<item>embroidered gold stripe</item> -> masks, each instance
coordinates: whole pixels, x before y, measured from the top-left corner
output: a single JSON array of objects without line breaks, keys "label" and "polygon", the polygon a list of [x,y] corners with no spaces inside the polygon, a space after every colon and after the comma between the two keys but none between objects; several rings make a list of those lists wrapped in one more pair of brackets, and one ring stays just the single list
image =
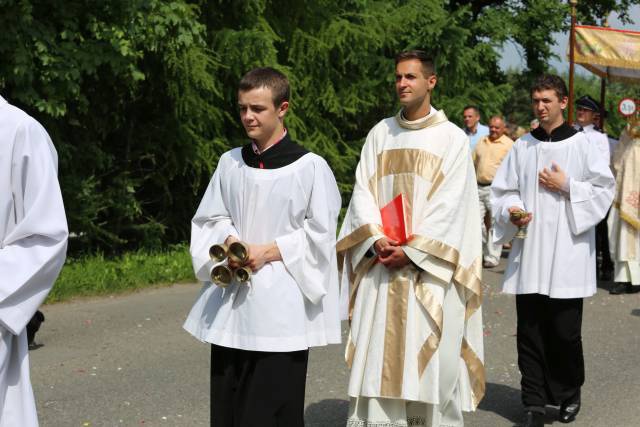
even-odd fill
[{"label": "embroidered gold stripe", "polygon": [[379,234],[383,234],[380,225],[374,224],[366,224],[358,228],[348,235],[339,241],[336,245],[336,252],[342,252],[362,242],[368,238]]},{"label": "embroidered gold stripe", "polygon": [[459,260],[459,251],[456,249],[440,241],[415,234],[407,244],[409,246],[432,255],[443,260],[455,265],[457,265]]},{"label": "embroidered gold stripe", "polygon": [[401,275],[403,270],[394,271],[391,281],[388,286],[387,306],[384,345],[383,363],[381,377],[381,396],[391,398],[400,397],[402,393],[402,389],[404,368],[406,333],[409,287],[409,279]]},{"label": "embroidered gold stripe", "polygon": [[407,245],[414,248],[432,255],[450,263],[456,268],[453,275],[453,280],[472,293],[466,300],[466,312],[465,316],[468,320],[474,312],[481,307],[482,300],[481,271],[481,258],[478,258],[467,268],[462,267],[459,263],[459,251],[443,242],[417,235],[414,235]]},{"label": "embroidered gold stripe", "polygon": [[364,276],[375,264],[377,260],[377,257],[372,257],[370,258],[366,258],[362,261],[359,264],[356,268],[354,275],[355,276],[351,284],[351,289],[349,301],[349,308],[348,319],[350,324],[353,317],[353,312],[358,289],[361,281]]},{"label": "embroidered gold stripe", "polygon": [[345,359],[347,366],[351,369],[353,363],[353,359],[355,354],[355,346],[352,341],[351,337],[351,333],[349,333],[347,344],[345,350]]},{"label": "embroidered gold stripe", "polygon": [[455,283],[470,291],[472,294],[466,298],[466,312],[465,317],[467,321],[474,312],[480,308],[482,302],[481,259],[477,258],[468,269],[465,269],[460,266],[457,267],[454,273],[453,278]]},{"label": "embroidered gold stripe", "polygon": [[432,194],[436,189],[436,178],[440,183],[444,177],[441,172],[442,158],[434,154],[421,149],[410,149],[394,149],[382,151],[377,157],[377,169],[375,174],[369,179],[369,186],[372,193],[377,195],[377,184],[380,179],[388,175],[409,174],[417,175],[432,183],[432,187],[429,194]]},{"label": "embroidered gold stripe", "polygon": [[461,356],[465,363],[469,375],[472,394],[472,398],[474,409],[478,405],[484,396],[485,392],[485,383],[486,381],[484,365],[470,346],[467,341],[463,338],[461,350]]},{"label": "embroidered gold stripe", "polygon": [[423,373],[432,357],[435,353],[439,345],[440,341],[439,337],[432,332],[421,348],[418,354],[418,367],[419,377],[422,377]]},{"label": "embroidered gold stripe", "polygon": [[419,376],[422,376],[431,358],[437,349],[439,345],[443,327],[443,310],[442,306],[437,300],[425,282],[419,280],[415,282],[414,291],[417,299],[427,312],[435,324],[437,329],[431,333],[421,348],[418,354],[418,368]]}]

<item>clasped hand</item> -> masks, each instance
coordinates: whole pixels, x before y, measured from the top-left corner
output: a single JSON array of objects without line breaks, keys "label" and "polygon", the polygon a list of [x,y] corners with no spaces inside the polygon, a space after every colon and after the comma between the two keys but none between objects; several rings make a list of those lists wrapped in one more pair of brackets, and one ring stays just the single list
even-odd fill
[{"label": "clasped hand", "polygon": [[[233,269],[241,267],[249,267],[254,273],[263,267],[265,263],[275,261],[281,259],[280,252],[274,242],[270,244],[260,245],[248,244],[249,251],[247,260],[243,263],[237,263],[230,259],[228,261],[228,265]],[[240,242],[235,236],[230,236],[224,241],[227,246],[234,242]]]},{"label": "clasped hand", "polygon": [[398,242],[385,238],[379,238],[374,244],[374,249],[378,256],[379,262],[388,268],[400,268],[406,266],[411,262]]},{"label": "clasped hand", "polygon": [[543,187],[549,191],[556,192],[560,192],[564,191],[564,187],[567,177],[563,170],[553,161],[550,169],[544,168],[539,174],[539,182]]}]

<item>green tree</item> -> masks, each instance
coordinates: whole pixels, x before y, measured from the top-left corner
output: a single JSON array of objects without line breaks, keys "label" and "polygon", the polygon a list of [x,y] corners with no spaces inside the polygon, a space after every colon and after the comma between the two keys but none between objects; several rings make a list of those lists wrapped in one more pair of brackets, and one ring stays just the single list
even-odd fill
[{"label": "green tree", "polygon": [[[530,113],[527,90],[533,77],[548,69],[553,32],[568,28],[567,2],[552,0],[493,1],[417,0],[112,0],[103,3],[84,0],[0,0],[0,58],[0,89],[4,96],[37,117],[49,131],[60,155],[60,177],[73,238],[72,253],[157,247],[189,238],[189,221],[221,153],[247,142],[236,113],[236,85],[242,75],[253,67],[269,65],[284,71],[293,83],[292,109],[285,122],[294,139],[327,159],[335,172],[345,203],[349,198],[360,147],[369,129],[379,120],[395,113],[399,107],[394,94],[393,57],[397,51],[421,47],[437,57],[439,81],[433,103],[458,124],[464,104],[480,105],[485,116],[504,112],[522,125]],[[599,22],[610,10],[625,14],[638,0],[580,2],[580,20],[584,23]],[[503,73],[498,66],[500,48],[508,39],[523,47],[528,65],[522,73]]]}]

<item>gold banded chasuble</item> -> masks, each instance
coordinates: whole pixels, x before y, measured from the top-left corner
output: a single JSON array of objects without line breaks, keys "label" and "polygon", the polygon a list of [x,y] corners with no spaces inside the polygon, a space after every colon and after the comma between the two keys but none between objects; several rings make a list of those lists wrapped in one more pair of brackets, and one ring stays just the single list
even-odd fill
[{"label": "gold banded chasuble", "polygon": [[[467,138],[463,131],[448,121],[444,113],[434,109],[433,113],[421,120],[409,122],[401,114],[381,121],[371,130],[363,147],[351,201],[338,238],[337,249],[342,286],[350,289],[348,306],[344,310],[350,321],[350,333],[345,355],[351,371],[348,395],[400,399],[438,404],[444,399],[440,384],[441,362],[438,357],[447,309],[443,304],[447,292],[456,292],[465,324],[456,343],[459,359],[449,361],[459,366],[456,383],[464,411],[474,410],[484,395],[485,381],[483,357],[481,301],[481,235],[476,181]],[[404,268],[389,270],[370,256],[373,243],[383,236],[380,209],[401,193],[404,200],[404,218],[409,238],[403,249],[413,262]]]}]

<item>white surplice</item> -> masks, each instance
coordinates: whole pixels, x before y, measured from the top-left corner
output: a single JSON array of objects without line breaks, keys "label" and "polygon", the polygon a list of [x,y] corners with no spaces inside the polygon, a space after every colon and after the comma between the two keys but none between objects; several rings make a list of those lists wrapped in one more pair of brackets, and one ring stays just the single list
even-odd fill
[{"label": "white surplice", "polygon": [[591,142],[597,146],[601,154],[606,160],[608,163],[610,162],[611,154],[610,142],[608,136],[604,133],[597,130],[593,124],[582,127],[582,131],[590,142]]},{"label": "white surplice", "polygon": [[[462,425],[462,411],[474,410],[484,394],[484,379],[481,300],[481,234],[476,180],[467,137],[462,130],[447,120],[443,112],[432,108],[429,115],[417,121],[407,122],[401,114],[381,121],[370,131],[362,150],[352,197],[339,237],[337,247],[340,257],[342,289],[351,288],[349,312],[351,316],[350,335],[346,350],[346,359],[351,368],[348,393],[351,398],[348,426],[419,426]],[[367,254],[374,242],[384,236],[380,209],[401,195],[404,202],[404,218],[409,238],[403,249],[413,263],[399,269],[388,269]]]},{"label": "white surplice", "polygon": [[0,427],[30,427],[38,425],[35,403],[29,377],[29,366],[26,325],[46,297],[64,262],[68,235],[65,213],[57,177],[57,154],[45,129],[32,118],[0,97]]},{"label": "white surplice", "polygon": [[[555,298],[579,298],[591,296],[596,292],[595,225],[604,218],[612,202],[615,184],[608,162],[596,144],[586,138],[585,134],[578,133],[564,140],[555,142],[539,141],[529,133],[518,139],[499,168],[492,184],[492,207],[495,223],[494,240],[498,243],[507,243],[513,238],[518,229],[510,222],[508,208],[516,206],[533,213],[533,219],[528,225],[526,238],[513,240],[508,264],[504,276],[503,292],[513,294],[529,294],[536,293]],[[545,189],[538,183],[538,173],[545,168],[551,169],[552,162],[556,162],[569,178],[569,194],[552,192]]]},{"label": "white surplice", "polygon": [[[307,153],[291,164],[275,169],[258,169],[247,166],[242,159],[241,149],[237,148],[222,155],[216,170],[193,220],[190,250],[196,277],[205,284],[184,325],[185,329],[200,340],[222,346],[245,350],[280,352],[296,351],[341,341],[338,302],[339,289],[335,249],[337,218],[342,203],[333,174],[325,161],[314,153]],[[211,284],[210,273],[214,266],[208,255],[210,245],[223,242],[230,235],[250,244],[265,244],[275,241],[284,260],[269,263],[253,274],[249,286],[233,282],[226,290]]]}]

